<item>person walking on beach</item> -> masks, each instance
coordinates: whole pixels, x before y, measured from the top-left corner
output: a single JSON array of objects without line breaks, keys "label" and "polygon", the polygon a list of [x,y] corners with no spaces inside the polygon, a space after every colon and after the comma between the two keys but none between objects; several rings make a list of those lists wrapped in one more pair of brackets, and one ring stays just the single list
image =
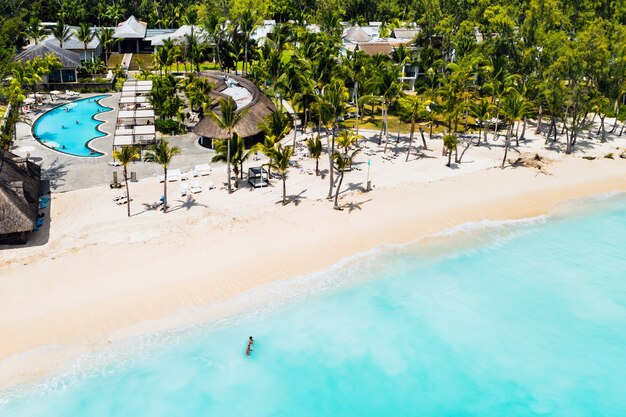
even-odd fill
[{"label": "person walking on beach", "polygon": [[248,342],[248,344],[246,350],[246,355],[249,357],[252,351],[252,346],[254,342],[253,338],[254,337],[250,336]]}]

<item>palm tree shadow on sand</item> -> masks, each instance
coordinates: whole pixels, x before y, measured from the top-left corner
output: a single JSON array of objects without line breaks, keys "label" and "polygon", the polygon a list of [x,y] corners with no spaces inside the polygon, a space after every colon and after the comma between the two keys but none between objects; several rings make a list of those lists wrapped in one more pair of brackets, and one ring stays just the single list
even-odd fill
[{"label": "palm tree shadow on sand", "polygon": [[371,198],[366,200],[358,202],[353,201],[340,205],[340,210],[346,210],[349,212],[347,213],[351,213],[356,210],[362,211],[362,205],[371,201],[373,200]]},{"label": "palm tree shadow on sand", "polygon": [[[297,207],[301,202],[303,198],[303,194],[308,190],[306,188],[299,193],[295,195],[288,195],[286,196],[286,200],[287,204],[291,204],[292,203]],[[277,201],[276,200],[275,204],[282,204],[282,199]]]},{"label": "palm tree shadow on sand", "polygon": [[181,204],[171,205],[168,208],[168,212],[178,211],[176,210],[184,209],[187,211],[194,207],[208,207],[207,205],[199,203],[192,195],[188,195],[185,200],[175,200],[174,199],[175,203],[179,203]]}]

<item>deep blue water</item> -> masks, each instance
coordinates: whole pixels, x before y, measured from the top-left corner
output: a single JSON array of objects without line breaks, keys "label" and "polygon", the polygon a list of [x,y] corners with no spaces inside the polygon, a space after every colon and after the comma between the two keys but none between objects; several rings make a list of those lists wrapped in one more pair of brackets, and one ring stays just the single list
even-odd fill
[{"label": "deep blue water", "polygon": [[[373,252],[362,259],[324,273],[315,279],[329,283],[324,290],[310,291],[293,301],[257,314],[249,314],[220,325],[207,325],[162,337],[154,346],[129,350],[119,361],[102,366],[87,376],[65,375],[0,401],[0,417],[48,416],[52,417],[229,416],[432,416],[509,416],[624,416],[626,406],[626,197],[618,196],[571,203],[574,211],[541,220],[453,234],[435,243],[420,243]],[[245,341],[250,334],[257,340],[251,357],[244,356]]]},{"label": "deep blue water", "polygon": [[75,101],[71,103],[59,106],[47,112],[36,121],[33,127],[33,132],[37,139],[46,146],[61,152],[76,156],[91,157],[103,156],[103,153],[92,150],[88,145],[91,140],[106,135],[96,128],[104,122],[96,120],[92,117],[100,112],[107,112],[112,109],[99,104],[99,100],[109,95],[101,95]]}]

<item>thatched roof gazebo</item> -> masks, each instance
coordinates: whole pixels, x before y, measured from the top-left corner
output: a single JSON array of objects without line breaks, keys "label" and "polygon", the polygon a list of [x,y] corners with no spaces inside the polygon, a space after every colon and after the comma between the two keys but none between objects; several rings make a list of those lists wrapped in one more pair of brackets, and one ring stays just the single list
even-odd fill
[{"label": "thatched roof gazebo", "polygon": [[371,39],[369,35],[359,26],[354,26],[346,29],[342,36],[343,40],[354,43],[360,43],[369,42]]},{"label": "thatched roof gazebo", "polygon": [[[247,148],[263,140],[264,134],[259,125],[264,118],[276,110],[274,103],[250,81],[240,76],[214,71],[203,71],[200,75],[207,78],[214,83],[215,87],[211,93],[214,111],[219,114],[218,102],[220,98],[232,97],[238,104],[237,112],[248,109],[241,121],[234,130],[237,135],[244,138]],[[220,127],[209,117],[204,117],[194,127],[193,132],[209,141],[201,140],[202,145],[212,147],[212,139],[228,139],[228,132]],[[249,93],[246,97],[236,95],[241,91]]]},{"label": "thatched roof gazebo", "polygon": [[27,233],[32,231],[36,224],[38,215],[40,180],[41,171],[39,166],[27,160],[8,152],[4,152],[4,162],[0,162],[1,166],[0,175],[0,244],[20,244],[26,242]]}]

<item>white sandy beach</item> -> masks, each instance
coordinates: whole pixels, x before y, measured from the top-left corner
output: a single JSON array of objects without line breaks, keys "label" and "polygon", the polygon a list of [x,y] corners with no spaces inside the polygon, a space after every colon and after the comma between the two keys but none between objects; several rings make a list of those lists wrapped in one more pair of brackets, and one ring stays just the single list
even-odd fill
[{"label": "white sandy beach", "polygon": [[[531,155],[537,153],[551,160],[541,171],[531,167],[498,168],[502,157],[501,140],[489,148],[469,148],[461,167],[447,168],[441,153],[441,141],[431,141],[425,158],[404,162],[403,152],[392,162],[362,153],[358,158],[360,169],[347,173],[341,200],[344,211],[332,210],[332,204],[325,199],[329,181],[292,169],[287,181],[287,194],[297,199],[284,207],[280,205],[282,186],[276,179],[270,188],[251,190],[245,187],[229,195],[222,189],[206,190],[191,197],[179,197],[179,183],[168,183],[172,211],[166,214],[146,208],[162,195],[162,185],[153,177],[130,185],[133,217],[126,218],[126,207],[114,205],[111,198],[123,192],[102,186],[53,195],[43,231],[27,246],[0,250],[0,388],[9,386],[58,370],[76,356],[129,336],[214,319],[216,314],[227,315],[234,311],[212,311],[212,317],[197,309],[265,284],[321,270],[349,256],[383,244],[413,241],[467,222],[524,218],[548,213],[555,205],[572,199],[626,189],[626,160],[618,157],[626,145],[626,138],[614,138],[606,144],[595,144],[586,154],[600,157],[592,161],[582,159],[580,154],[568,156],[544,148],[542,137],[522,144],[520,150]],[[210,180],[221,185],[225,176],[221,168],[214,168],[210,176],[197,179],[202,186]],[[368,193],[362,191],[366,183],[368,157],[372,162],[370,177],[375,188]],[[303,169],[314,167],[312,160],[299,161]],[[326,169],[328,161],[322,157],[319,168]],[[601,158],[611,151],[616,159]],[[378,149],[372,140],[367,147]]]}]

